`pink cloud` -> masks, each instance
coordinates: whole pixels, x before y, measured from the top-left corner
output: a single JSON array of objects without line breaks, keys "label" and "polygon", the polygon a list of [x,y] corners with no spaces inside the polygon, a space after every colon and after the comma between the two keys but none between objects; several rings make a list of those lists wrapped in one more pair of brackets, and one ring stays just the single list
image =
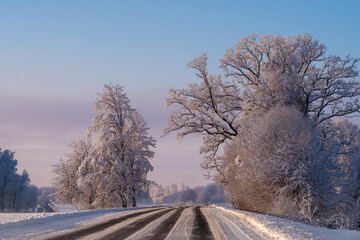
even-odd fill
[{"label": "pink cloud", "polygon": [[[94,115],[93,104],[95,98],[89,100],[69,98],[19,96],[11,95],[1,95],[0,100],[0,109],[1,113],[0,124],[0,148],[9,149],[16,152],[15,156],[18,161],[19,171],[27,170],[33,183],[39,186],[50,185],[52,177],[52,166],[62,157],[71,150],[68,145],[72,139],[84,137]],[[151,128],[150,133],[158,139],[155,157],[152,162],[155,170],[148,177],[162,184],[178,183],[184,182],[191,186],[208,183],[204,178],[199,164],[202,160],[199,151],[201,139],[194,137],[185,138],[181,144],[173,135],[160,139],[161,131],[167,124],[167,113],[164,107],[164,98],[158,95],[151,97],[143,95],[132,101],[132,106],[140,110]]]}]

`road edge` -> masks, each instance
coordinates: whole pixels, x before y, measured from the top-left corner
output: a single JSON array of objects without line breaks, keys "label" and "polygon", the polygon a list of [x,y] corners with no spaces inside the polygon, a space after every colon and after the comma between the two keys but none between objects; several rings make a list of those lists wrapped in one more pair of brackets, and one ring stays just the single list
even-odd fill
[{"label": "road edge", "polygon": [[288,240],[290,236],[283,234],[282,234],[271,229],[263,224],[258,220],[251,216],[237,209],[229,209],[223,206],[215,205],[210,205],[218,209],[231,214],[235,215],[243,220],[248,224],[255,229],[272,238],[280,240]]}]

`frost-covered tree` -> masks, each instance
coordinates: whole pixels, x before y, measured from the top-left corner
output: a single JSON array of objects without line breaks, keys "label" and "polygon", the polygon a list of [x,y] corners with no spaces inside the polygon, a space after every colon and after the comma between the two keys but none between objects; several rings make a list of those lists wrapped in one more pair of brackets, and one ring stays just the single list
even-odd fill
[{"label": "frost-covered tree", "polygon": [[109,205],[121,203],[123,207],[127,207],[129,189],[126,180],[130,178],[130,170],[126,164],[125,159],[126,152],[125,149],[125,142],[127,137],[125,131],[126,122],[129,121],[129,117],[132,110],[130,106],[130,101],[123,90],[120,86],[115,86],[105,85],[103,91],[98,97],[94,105],[97,114],[92,121],[92,125],[89,129],[89,133],[97,134],[97,140],[94,148],[96,156],[95,159],[95,164],[99,170],[97,174],[101,176],[97,190],[96,206],[97,205],[103,208]]},{"label": "frost-covered tree", "polygon": [[83,208],[88,209],[92,209],[94,208],[93,204],[96,198],[96,193],[97,185],[100,180],[93,176],[97,171],[96,167],[93,163],[95,155],[93,151],[94,149],[90,138],[85,138],[72,143],[73,151],[73,155],[71,156],[73,160],[72,166],[68,166],[76,169],[76,182],[79,193],[78,201]]},{"label": "frost-covered tree", "polygon": [[334,121],[325,129],[323,129],[323,133],[326,140],[324,144],[324,151],[328,153],[331,157],[331,161],[335,164],[331,170],[332,175],[331,177],[332,185],[334,190],[332,195],[331,202],[327,199],[326,209],[327,213],[331,216],[330,220],[332,225],[337,226],[343,226],[349,228],[356,228],[359,222],[360,216],[360,206],[359,202],[360,190],[360,130],[357,124],[351,123],[348,119],[340,118]]},{"label": "frost-covered tree", "polygon": [[180,201],[183,202],[193,202],[193,204],[196,200],[198,196],[197,196],[196,192],[192,189],[189,189],[182,191],[180,195]]},{"label": "frost-covered tree", "polygon": [[66,162],[65,162],[61,159],[54,167],[53,171],[54,175],[54,185],[56,188],[56,195],[57,201],[67,204],[71,205],[75,205],[78,194],[78,188],[77,190],[76,180],[74,175],[74,171],[68,167],[67,166]]},{"label": "frost-covered tree", "polygon": [[37,212],[55,212],[56,208],[55,203],[56,199],[55,198],[56,188],[54,187],[47,186],[45,187],[40,187],[39,190],[38,203],[39,203],[38,207]]},{"label": "frost-covered tree", "polygon": [[351,197],[353,198],[355,202],[360,202],[360,130],[358,125],[351,122],[347,119],[341,118],[334,121],[333,126],[333,139],[332,150],[336,149],[337,155],[336,163],[338,167],[341,172],[341,181],[338,186],[344,191]]},{"label": "frost-covered tree", "polygon": [[360,90],[360,83],[354,78],[358,76],[357,65],[359,60],[348,56],[344,60],[338,56],[326,56],[326,47],[320,43],[309,34],[298,35],[292,38],[277,36],[259,36],[253,34],[238,41],[235,47],[230,47],[226,52],[220,66],[224,72],[224,76],[217,76],[209,74],[207,68],[207,55],[203,54],[193,60],[187,67],[195,69],[201,82],[190,84],[187,89],[169,89],[169,96],[166,100],[167,106],[176,109],[170,114],[168,126],[164,131],[165,135],[175,131],[180,138],[190,134],[201,134],[205,140],[200,152],[205,153],[205,159],[202,165],[204,169],[217,171],[221,174],[219,166],[220,159],[216,155],[221,145],[225,142],[232,141],[241,131],[241,124],[239,120],[246,117],[250,112],[267,111],[274,106],[280,104],[296,106],[303,115],[312,118],[317,125],[334,118],[359,112],[360,106],[359,100]]},{"label": "frost-covered tree", "polygon": [[18,161],[14,159],[14,153],[8,150],[6,150],[2,152],[0,148],[0,211],[4,211],[6,209],[4,208],[8,206],[9,199],[9,195],[11,190],[11,186],[12,182],[14,182],[16,175],[17,167],[16,169],[17,162]]},{"label": "frost-covered tree", "polygon": [[[133,206],[136,206],[136,191],[145,187],[150,183],[147,179],[148,172],[153,170],[149,160],[154,156],[154,152],[150,148],[155,146],[155,142],[154,138],[148,135],[148,127],[146,122],[137,110],[130,108],[130,101],[121,87],[117,85],[105,85],[103,93],[100,94],[95,104],[95,109],[98,113],[92,122],[92,127],[89,128],[89,132],[97,134],[97,142],[95,146],[96,158],[95,162],[100,170],[99,174],[107,177],[106,181],[101,182],[102,187],[98,187],[98,194],[111,199],[105,199],[107,203],[115,203],[121,202],[123,207],[127,206],[129,201],[132,201]],[[111,194],[101,194],[102,190]]]},{"label": "frost-covered tree", "polygon": [[25,193],[23,196],[22,204],[23,202],[22,208],[24,211],[28,211],[32,212],[36,210],[38,203],[38,199],[39,191],[37,187],[37,186],[30,184],[28,188],[25,189]]},{"label": "frost-covered tree", "polygon": [[72,153],[66,155],[66,161],[61,160],[55,167],[53,171],[55,175],[54,183],[56,190],[55,194],[58,201],[71,205],[77,206],[80,209],[91,209],[95,196],[94,189],[96,185],[96,181],[92,181],[87,176],[92,174],[91,164],[90,163],[92,155],[92,147],[90,139],[78,139],[80,140],[74,141],[69,145],[72,149]]},{"label": "frost-covered tree", "polygon": [[175,110],[169,115],[169,120],[168,127],[164,130],[164,134],[168,134],[176,131],[180,139],[189,134],[202,134],[204,143],[200,150],[205,156],[205,160],[203,163],[203,168],[220,172],[219,165],[217,161],[216,155],[222,143],[238,135],[240,114],[242,110],[242,102],[241,92],[236,81],[223,81],[221,76],[212,75],[208,73],[207,66],[207,54],[205,53],[192,61],[187,67],[197,70],[196,76],[201,80],[200,84],[196,83],[190,84],[188,89],[169,89],[169,96],[166,100],[167,107],[174,106]]},{"label": "frost-covered tree", "polygon": [[179,203],[190,202],[202,204],[215,203],[221,203],[225,202],[225,198],[223,188],[214,184],[210,184],[206,186],[199,186],[194,188],[190,188],[189,186],[182,182],[179,187],[175,184],[171,184],[170,186],[163,186],[159,185],[152,188],[150,192],[150,196],[154,203],[164,203],[173,204]]},{"label": "frost-covered tree", "polygon": [[198,196],[196,200],[196,203],[204,204],[208,204],[209,203],[211,198],[210,193],[206,190],[208,189],[204,188],[199,191],[196,191]]},{"label": "frost-covered tree", "polygon": [[132,204],[134,206],[136,206],[136,196],[138,191],[146,190],[144,191],[148,192],[151,184],[155,184],[147,179],[147,174],[154,169],[149,161],[154,157],[154,152],[150,149],[155,147],[156,143],[155,139],[151,136],[149,136],[147,123],[138,111],[135,110],[131,112],[131,125],[127,127],[126,135],[127,133],[126,147],[127,151],[126,158],[126,162],[130,170],[131,177],[128,179],[128,183],[131,187],[130,192]]},{"label": "frost-covered tree", "polygon": [[243,89],[244,111],[251,111],[256,108],[268,109],[279,103],[297,106],[304,116],[308,115],[315,119],[317,124],[339,116],[344,116],[359,111],[360,107],[358,99],[360,92],[360,83],[354,78],[359,75],[356,66],[359,59],[348,56],[343,60],[338,56],[326,56],[326,47],[308,34],[298,35],[293,38],[277,36],[259,36],[253,34],[239,41],[236,46],[228,49],[221,61],[221,67],[224,71],[225,76],[236,80]]},{"label": "frost-covered tree", "polygon": [[213,183],[211,184],[206,185],[208,186],[203,186],[194,188],[195,191],[198,196],[196,200],[196,203],[204,204],[215,203],[221,203],[225,202],[225,198],[224,191],[223,187],[220,185],[219,186]]},{"label": "frost-covered tree", "polygon": [[[170,89],[166,103],[173,111],[169,117],[168,127],[164,131],[164,135],[176,131],[179,138],[192,134],[202,135],[204,140],[200,152],[206,155],[201,167],[214,174],[214,180],[224,186],[231,202],[236,206],[249,210],[311,220],[316,218],[322,221],[332,221],[337,226],[354,227],[357,217],[359,189],[357,184],[358,174],[358,162],[360,151],[357,142],[359,132],[354,125],[338,121],[337,118],[351,116],[360,111],[360,85],[357,67],[359,60],[348,56],[342,59],[338,56],[326,55],[326,48],[308,34],[287,37],[252,34],[239,41],[235,47],[230,47],[220,61],[223,75],[216,76],[208,73],[207,66],[207,55],[203,54],[193,60],[188,66],[196,70],[196,76],[200,79],[200,83],[191,84],[185,89]],[[224,154],[218,150],[225,145]]]},{"label": "frost-covered tree", "polygon": [[[78,208],[90,209],[95,208],[126,207],[131,203],[136,207],[136,197],[140,191],[148,191],[148,187],[152,182],[147,179],[147,174],[153,170],[150,160],[155,155],[151,148],[155,147],[156,142],[152,136],[149,136],[147,123],[138,111],[130,107],[130,101],[123,89],[118,85],[104,85],[103,92],[99,94],[94,106],[96,115],[92,121],[92,125],[88,130],[87,138],[73,143],[71,146],[73,150],[72,154],[68,155],[66,163],[60,163],[56,168],[55,172],[57,176],[56,182],[57,186],[57,191],[56,196],[60,201],[77,205]],[[96,140],[93,146],[90,139]]]},{"label": "frost-covered tree", "polygon": [[7,150],[2,152],[0,148],[0,211],[14,211],[18,212],[23,211],[32,211],[36,210],[38,190],[36,186],[30,184],[30,180],[29,175],[25,169],[20,176],[17,172],[17,161],[14,157],[14,152]]}]

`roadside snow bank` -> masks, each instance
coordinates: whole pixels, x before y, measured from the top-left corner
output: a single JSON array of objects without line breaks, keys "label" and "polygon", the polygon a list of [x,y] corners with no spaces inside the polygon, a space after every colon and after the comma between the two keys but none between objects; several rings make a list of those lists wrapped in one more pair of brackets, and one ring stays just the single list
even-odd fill
[{"label": "roadside snow bank", "polygon": [[215,205],[211,205],[216,208],[228,213],[235,215],[249,224],[255,229],[264,233],[270,237],[275,239],[284,240],[294,239],[295,240],[311,239],[336,240],[356,240],[360,239],[360,231],[337,229],[337,230],[320,227],[316,227],[293,221],[281,218],[268,215],[249,212],[227,207]]},{"label": "roadside snow bank", "polygon": [[59,214],[60,213],[53,212],[55,213],[0,213],[0,224],[4,224],[13,222],[17,222],[19,221],[33,219],[42,218]]},{"label": "roadside snow bank", "polygon": [[0,217],[9,220],[2,220],[5,224],[0,224],[0,239],[42,239],[47,238],[56,234],[62,234],[77,230],[81,228],[96,224],[116,218],[120,215],[151,208],[157,208],[157,206],[150,206],[146,207],[126,208],[93,210],[69,213],[50,213],[53,215],[45,214],[35,214],[31,217],[28,213],[22,214],[18,216],[9,214],[3,215],[1,213]]}]

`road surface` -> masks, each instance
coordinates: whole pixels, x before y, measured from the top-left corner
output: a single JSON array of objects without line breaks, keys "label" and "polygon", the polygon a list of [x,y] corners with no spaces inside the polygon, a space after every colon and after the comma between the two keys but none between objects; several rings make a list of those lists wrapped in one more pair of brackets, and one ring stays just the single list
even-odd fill
[{"label": "road surface", "polygon": [[[188,239],[255,239],[302,240],[306,239],[341,240],[360,240],[360,231],[340,229],[336,230],[312,226],[268,215],[260,214],[233,209],[226,206],[212,205],[210,206],[185,206],[173,207],[145,206],[133,208],[121,208],[80,211],[65,213],[0,213],[0,240],[14,240],[77,239],[169,239],[173,240]],[[12,219],[17,220],[5,222]]]},{"label": "road surface", "polygon": [[175,240],[180,239],[203,240],[212,239],[270,239],[251,229],[252,228],[244,223],[240,229],[238,226],[238,220],[232,216],[225,214],[218,214],[214,208],[206,206],[181,206],[179,207],[162,207],[142,210],[121,215],[117,218],[64,234],[54,236],[47,238],[48,240],[75,239],[92,240],[97,239],[101,240],[130,239],[152,240],[173,239]]}]

